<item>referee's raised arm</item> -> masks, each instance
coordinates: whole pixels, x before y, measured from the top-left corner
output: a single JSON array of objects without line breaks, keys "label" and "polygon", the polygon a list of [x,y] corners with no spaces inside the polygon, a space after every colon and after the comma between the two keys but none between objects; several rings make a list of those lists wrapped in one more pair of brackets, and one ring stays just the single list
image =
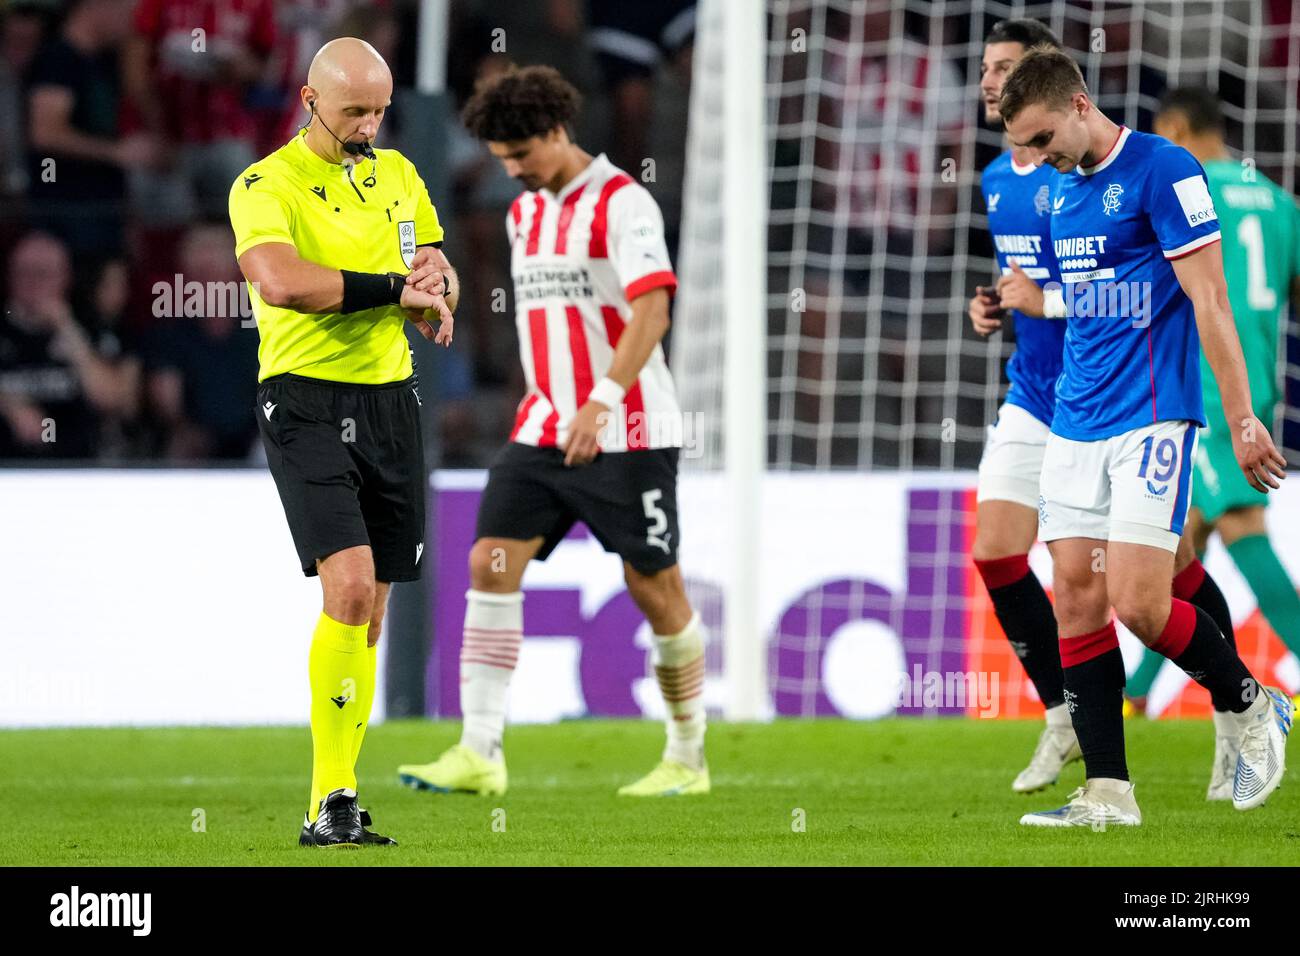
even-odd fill
[{"label": "referee's raised arm", "polygon": [[231,186],[229,209],[239,259],[259,331],[259,380],[255,412],[272,476],[280,496],[303,574],[321,578],[323,601],[309,650],[313,774],[300,844],[312,848],[392,843],[367,828],[369,818],[358,802],[355,768],[375,692],[377,648],[391,582],[417,580],[424,551],[426,470],[424,464],[418,381],[405,328],[410,318],[426,338],[450,346],[457,276],[440,247],[444,230],[416,167],[397,151],[372,146],[391,98],[392,80],[387,66],[372,46],[346,37],[325,45],[316,55],[301,93],[307,124],[290,142],[245,170]]}]

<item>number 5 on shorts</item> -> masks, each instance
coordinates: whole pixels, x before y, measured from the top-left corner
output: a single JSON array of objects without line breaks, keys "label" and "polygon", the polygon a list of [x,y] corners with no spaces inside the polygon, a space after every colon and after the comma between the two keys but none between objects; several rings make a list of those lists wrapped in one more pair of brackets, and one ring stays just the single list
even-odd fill
[{"label": "number 5 on shorts", "polygon": [[647,530],[646,541],[648,545],[660,548],[667,554],[670,550],[668,543],[661,535],[668,527],[668,519],[666,514],[657,504],[663,493],[661,489],[653,489],[642,493],[643,506],[646,517],[652,522]]}]

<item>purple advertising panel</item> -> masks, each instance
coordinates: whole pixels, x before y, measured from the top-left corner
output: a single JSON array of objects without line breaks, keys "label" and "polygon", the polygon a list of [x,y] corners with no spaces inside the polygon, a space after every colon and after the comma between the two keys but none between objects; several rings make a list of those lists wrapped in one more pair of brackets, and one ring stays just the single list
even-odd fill
[{"label": "purple advertising panel", "polygon": [[[767,542],[771,562],[797,562],[798,548],[839,549],[839,574],[799,583],[797,574],[779,574],[778,581],[790,581],[788,594],[764,587],[770,606],[759,615],[766,624],[772,711],[783,716],[853,715],[853,708],[835,705],[834,686],[850,689],[872,677],[862,657],[832,655],[833,642],[868,627],[891,645],[890,668],[909,678],[966,672],[970,588],[968,525],[971,492],[965,487],[909,487],[897,476],[894,505],[859,490],[844,499],[844,509],[876,509],[899,530],[889,541],[802,525],[801,541]],[[651,711],[636,687],[650,675],[643,617],[622,587],[592,594],[582,571],[616,559],[590,550],[594,544],[584,526],[578,524],[547,562],[551,563],[572,547],[578,571],[567,584],[537,584],[543,573],[535,562],[525,577],[523,671],[530,639],[563,639],[577,661],[547,677],[527,683],[529,693],[547,694],[549,685],[576,684],[567,694],[577,701],[564,716],[642,716]],[[427,674],[427,712],[432,716],[459,717],[459,655],[468,578],[467,557],[473,541],[481,478],[458,475],[433,491],[436,518],[434,630]],[[890,710],[900,714],[959,714],[971,712],[971,701],[927,697],[903,692]],[[702,614],[715,635],[709,656],[711,677],[720,677],[720,591],[713,585],[715,600],[702,602]],[[693,596],[709,585],[706,560],[687,566]],[[691,494],[688,480],[680,488],[684,509]],[[686,527],[687,535],[708,534],[708,528]],[[864,672],[832,672],[834,667],[860,667]],[[720,695],[705,693],[712,708],[721,703]],[[511,695],[520,691],[518,671]]]}]

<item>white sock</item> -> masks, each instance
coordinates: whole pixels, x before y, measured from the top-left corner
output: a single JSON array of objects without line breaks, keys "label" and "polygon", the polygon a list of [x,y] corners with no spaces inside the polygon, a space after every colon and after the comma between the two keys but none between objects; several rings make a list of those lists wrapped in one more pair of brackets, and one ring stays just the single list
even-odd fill
[{"label": "white sock", "polygon": [[1265,690],[1263,685],[1257,683],[1258,694],[1253,702],[1242,713],[1232,713],[1228,715],[1233,721],[1237,729],[1238,736],[1262,712],[1271,707],[1271,699]]},{"label": "white sock", "polygon": [[1085,781],[1092,790],[1100,790],[1122,795],[1131,792],[1133,788],[1131,781],[1121,780],[1114,778],[1090,778]]},{"label": "white sock", "polygon": [[706,717],[703,701],[705,666],[704,656],[705,634],[699,614],[695,613],[681,633],[670,635],[653,634],[654,662],[657,679],[668,710],[666,724],[667,738],[664,759],[676,761],[696,769],[704,767],[704,739],[706,727]]},{"label": "white sock", "polygon": [[508,688],[522,641],[522,592],[499,594],[470,589],[466,592],[467,604],[460,660],[461,689],[461,706],[463,717],[462,744],[492,761],[503,761],[502,740],[505,726]]},{"label": "white sock", "polygon": [[1236,740],[1240,734],[1238,723],[1233,714],[1229,712],[1213,711],[1213,721],[1216,737]]}]

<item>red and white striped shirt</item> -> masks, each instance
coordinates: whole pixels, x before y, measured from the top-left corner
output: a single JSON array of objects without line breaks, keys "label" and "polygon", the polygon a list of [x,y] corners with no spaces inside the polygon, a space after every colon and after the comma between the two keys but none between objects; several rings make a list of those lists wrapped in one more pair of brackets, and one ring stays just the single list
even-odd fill
[{"label": "red and white striped shirt", "polygon": [[[574,414],[586,402],[593,385],[607,375],[618,340],[632,315],[631,300],[661,286],[672,292],[677,284],[665,245],[661,211],[646,189],[600,154],[557,195],[544,189],[519,195],[507,217],[521,356],[527,384],[510,439],[524,444],[546,447],[563,445]],[[612,452],[682,445],[681,413],[661,345],[657,345],[639,375],[599,436],[601,451]]]}]

